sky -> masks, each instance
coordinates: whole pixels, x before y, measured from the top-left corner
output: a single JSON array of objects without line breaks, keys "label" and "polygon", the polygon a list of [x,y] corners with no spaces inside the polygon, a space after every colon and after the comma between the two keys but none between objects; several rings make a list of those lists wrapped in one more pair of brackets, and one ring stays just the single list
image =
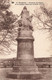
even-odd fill
[{"label": "sky", "polygon": [[[52,49],[50,48],[51,44],[51,42],[49,38],[47,37],[49,37],[49,33],[47,31],[43,30],[44,31],[35,29],[33,33],[33,36],[35,40],[34,43],[34,57],[50,57],[52,54]],[[32,14],[35,8],[36,11],[36,8],[38,12],[38,10],[40,5],[44,4],[43,3],[47,6],[47,8],[52,7],[52,3],[51,0],[22,0],[20,1],[23,2],[28,2],[26,3],[30,2],[36,2],[34,3],[38,2],[41,2],[42,4],[36,5],[26,5],[27,9],[29,10],[31,14]],[[18,3],[20,0],[10,0],[11,2],[10,3],[11,5],[10,10],[15,14],[19,15],[21,12],[24,6],[25,5],[17,5],[17,1]],[[15,50],[16,48],[16,52],[14,53],[9,54],[11,55],[5,56],[5,58],[9,58],[16,57],[17,51],[17,47],[16,46],[12,46]],[[3,56],[0,57],[3,58],[4,58],[4,54]],[[35,23],[33,26],[36,27]],[[14,2],[13,4],[11,3]],[[15,6],[15,4],[16,4],[16,5]],[[32,4],[33,4],[33,3],[32,3]]]}]

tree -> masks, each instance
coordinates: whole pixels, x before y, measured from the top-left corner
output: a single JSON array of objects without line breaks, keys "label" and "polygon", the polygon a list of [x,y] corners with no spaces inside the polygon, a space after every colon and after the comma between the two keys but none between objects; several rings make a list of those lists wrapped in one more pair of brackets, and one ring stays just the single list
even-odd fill
[{"label": "tree", "polygon": [[[9,9],[10,5],[9,0],[0,0],[0,47],[1,45],[0,50],[1,55],[2,54],[6,52],[6,54],[9,50],[9,52],[13,50],[11,49],[10,48],[11,40],[13,43],[11,44],[16,43],[14,41],[14,37],[17,33],[16,34],[17,31],[15,26],[14,28],[14,23],[17,19],[17,18]],[[12,34],[13,34],[13,35],[12,36]]]},{"label": "tree", "polygon": [[[39,13],[35,11],[33,15],[33,16],[39,20],[43,25],[43,29],[45,29],[52,30],[52,9],[48,9],[44,6],[46,5],[42,5],[42,7],[41,5],[39,10],[41,11]],[[43,16],[43,17],[42,18],[42,16]]]},{"label": "tree", "polygon": [[[40,7],[41,9],[44,14],[44,16],[45,14],[47,18],[44,22],[44,25],[47,30],[48,28],[48,30],[50,34],[51,40],[52,38],[52,8],[47,9],[45,6],[46,5]],[[47,26],[47,27],[46,28],[46,26]]]}]

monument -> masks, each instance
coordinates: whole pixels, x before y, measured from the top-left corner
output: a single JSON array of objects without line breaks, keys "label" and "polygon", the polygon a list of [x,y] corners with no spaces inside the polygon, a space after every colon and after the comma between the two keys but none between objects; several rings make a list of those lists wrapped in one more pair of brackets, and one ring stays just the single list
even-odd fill
[{"label": "monument", "polygon": [[41,76],[38,70],[38,66],[37,68],[36,63],[34,60],[34,49],[33,51],[34,48],[33,43],[34,39],[32,35],[33,31],[32,22],[31,24],[32,18],[34,16],[30,16],[29,12],[26,7],[24,7],[20,15],[21,15],[21,17],[18,21],[18,25],[19,27],[18,31],[18,35],[17,39],[16,39],[18,43],[17,52],[17,58],[15,62],[15,65],[13,67],[13,71],[9,73],[8,74],[8,78],[14,79],[17,80],[39,80]]}]

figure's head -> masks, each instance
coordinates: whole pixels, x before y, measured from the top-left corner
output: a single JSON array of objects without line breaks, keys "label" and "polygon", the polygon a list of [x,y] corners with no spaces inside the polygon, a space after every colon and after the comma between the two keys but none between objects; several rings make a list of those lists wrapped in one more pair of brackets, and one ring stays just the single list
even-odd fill
[{"label": "figure's head", "polygon": [[27,10],[27,8],[28,7],[24,6],[23,10]]},{"label": "figure's head", "polygon": [[26,12],[27,11],[27,7],[25,6],[24,5],[23,12]]}]

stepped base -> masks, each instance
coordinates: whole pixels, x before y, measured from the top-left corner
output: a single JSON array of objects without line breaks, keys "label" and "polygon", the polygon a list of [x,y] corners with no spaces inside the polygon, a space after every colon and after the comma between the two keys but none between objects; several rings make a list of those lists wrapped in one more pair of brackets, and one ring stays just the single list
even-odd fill
[{"label": "stepped base", "polygon": [[27,79],[28,80],[28,79],[32,80],[41,79],[42,78],[40,73],[38,72],[29,72],[31,73],[27,72],[10,72],[9,74],[8,72],[7,78],[14,79],[22,79],[20,80],[25,79],[23,80]]},{"label": "stepped base", "polygon": [[19,79],[23,80],[27,79],[28,80],[37,80],[42,78],[42,74],[38,71],[38,69],[36,65],[32,66],[33,65],[29,66],[30,65],[26,66],[14,66],[12,71],[8,72],[7,78],[13,79],[16,80],[14,79],[21,80]]},{"label": "stepped base", "polygon": [[30,72],[28,73],[33,72],[38,72],[38,70],[37,66],[14,66],[13,69],[14,72]]}]

